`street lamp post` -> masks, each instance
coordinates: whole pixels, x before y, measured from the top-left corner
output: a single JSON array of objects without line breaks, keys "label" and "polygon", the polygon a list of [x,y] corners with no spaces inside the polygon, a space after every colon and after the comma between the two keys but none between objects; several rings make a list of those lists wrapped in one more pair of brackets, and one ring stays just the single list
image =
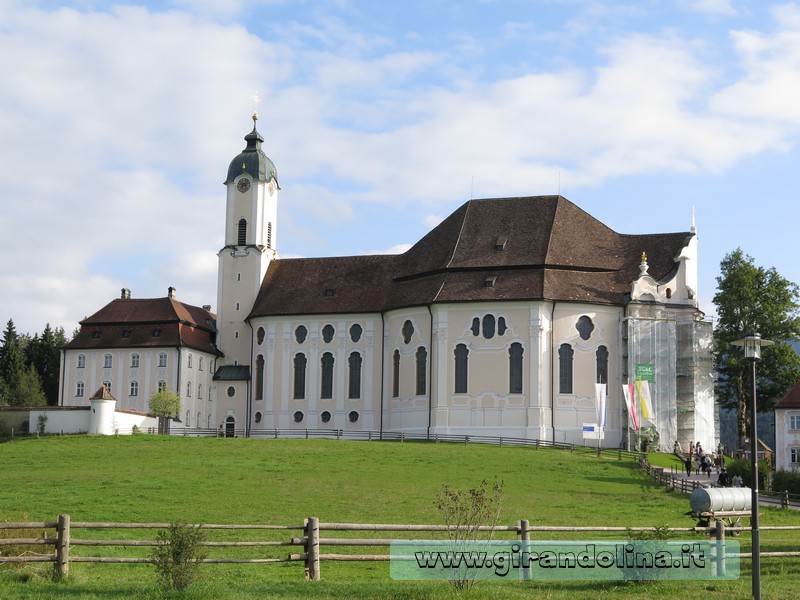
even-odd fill
[{"label": "street lamp post", "polygon": [[750,435],[751,467],[752,477],[751,496],[752,578],[752,593],[754,600],[761,600],[760,563],[759,504],[758,440],[757,423],[756,370],[756,362],[761,359],[761,347],[775,344],[771,340],[762,340],[759,333],[752,333],[741,340],[733,341],[732,345],[744,347],[745,358],[750,360],[752,365],[752,398],[750,416],[751,420]]}]

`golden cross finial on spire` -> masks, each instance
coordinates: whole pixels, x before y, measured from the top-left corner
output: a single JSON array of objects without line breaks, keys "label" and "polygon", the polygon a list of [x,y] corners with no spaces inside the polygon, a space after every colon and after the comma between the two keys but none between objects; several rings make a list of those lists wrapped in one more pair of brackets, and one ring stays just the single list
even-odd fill
[{"label": "golden cross finial on spire", "polygon": [[646,252],[642,252],[641,258],[641,262],[644,263],[648,262],[647,261],[647,257]]},{"label": "golden cross finial on spire", "polygon": [[258,120],[258,106],[261,102],[261,98],[257,90],[256,90],[252,97],[254,105],[254,112],[252,117],[254,121]]}]

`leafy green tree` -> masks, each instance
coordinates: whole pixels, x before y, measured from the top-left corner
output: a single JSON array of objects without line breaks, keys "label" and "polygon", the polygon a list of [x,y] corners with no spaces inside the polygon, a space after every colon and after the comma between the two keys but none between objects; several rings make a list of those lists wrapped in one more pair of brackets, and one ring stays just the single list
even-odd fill
[{"label": "leafy green tree", "polygon": [[173,392],[166,390],[160,390],[152,394],[148,402],[148,409],[152,415],[159,417],[159,433],[168,433],[169,429],[168,426],[169,419],[177,418],[180,412],[180,399],[178,395]]},{"label": "leafy green tree", "polygon": [[11,391],[11,404],[19,406],[46,406],[47,402],[42,388],[41,381],[34,365],[29,364],[23,370],[15,386]]},{"label": "leafy green tree", "polygon": [[748,435],[752,382],[752,368],[740,349],[731,346],[731,342],[756,332],[776,345],[762,348],[762,359],[757,366],[758,410],[767,411],[800,380],[800,358],[788,343],[800,338],[800,290],[796,284],[785,279],[773,268],[767,269],[754,265],[754,259],[738,248],[723,259],[717,280],[718,290],[713,299],[717,309],[718,320],[715,330],[715,360],[718,373],[718,399],[723,407],[738,409],[738,430],[740,447],[745,447],[745,439]]},{"label": "leafy green tree", "polygon": [[42,383],[47,405],[55,406],[58,402],[60,357],[61,351],[66,344],[66,340],[63,328],[52,329],[48,322],[42,335],[34,335],[27,347],[27,361],[34,365]]}]

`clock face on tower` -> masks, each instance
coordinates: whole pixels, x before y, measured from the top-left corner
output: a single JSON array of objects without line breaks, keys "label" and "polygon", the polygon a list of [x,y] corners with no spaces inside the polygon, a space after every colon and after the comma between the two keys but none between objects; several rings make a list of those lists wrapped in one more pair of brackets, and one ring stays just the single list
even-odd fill
[{"label": "clock face on tower", "polygon": [[249,190],[251,185],[250,181],[247,177],[243,177],[238,181],[237,185],[237,189],[241,192],[243,193]]}]

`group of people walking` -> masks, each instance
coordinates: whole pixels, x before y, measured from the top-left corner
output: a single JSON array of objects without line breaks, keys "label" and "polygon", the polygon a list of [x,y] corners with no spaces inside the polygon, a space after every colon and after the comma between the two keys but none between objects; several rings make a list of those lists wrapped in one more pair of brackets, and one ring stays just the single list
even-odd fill
[{"label": "group of people walking", "polygon": [[687,476],[691,476],[693,468],[698,476],[702,471],[710,480],[712,469],[715,469],[717,474],[717,486],[722,487],[742,487],[742,479],[739,474],[735,474],[731,479],[725,467],[724,456],[720,453],[714,453],[710,456],[704,453],[702,447],[699,442],[693,445],[690,441],[689,448],[689,456],[684,460]]}]

